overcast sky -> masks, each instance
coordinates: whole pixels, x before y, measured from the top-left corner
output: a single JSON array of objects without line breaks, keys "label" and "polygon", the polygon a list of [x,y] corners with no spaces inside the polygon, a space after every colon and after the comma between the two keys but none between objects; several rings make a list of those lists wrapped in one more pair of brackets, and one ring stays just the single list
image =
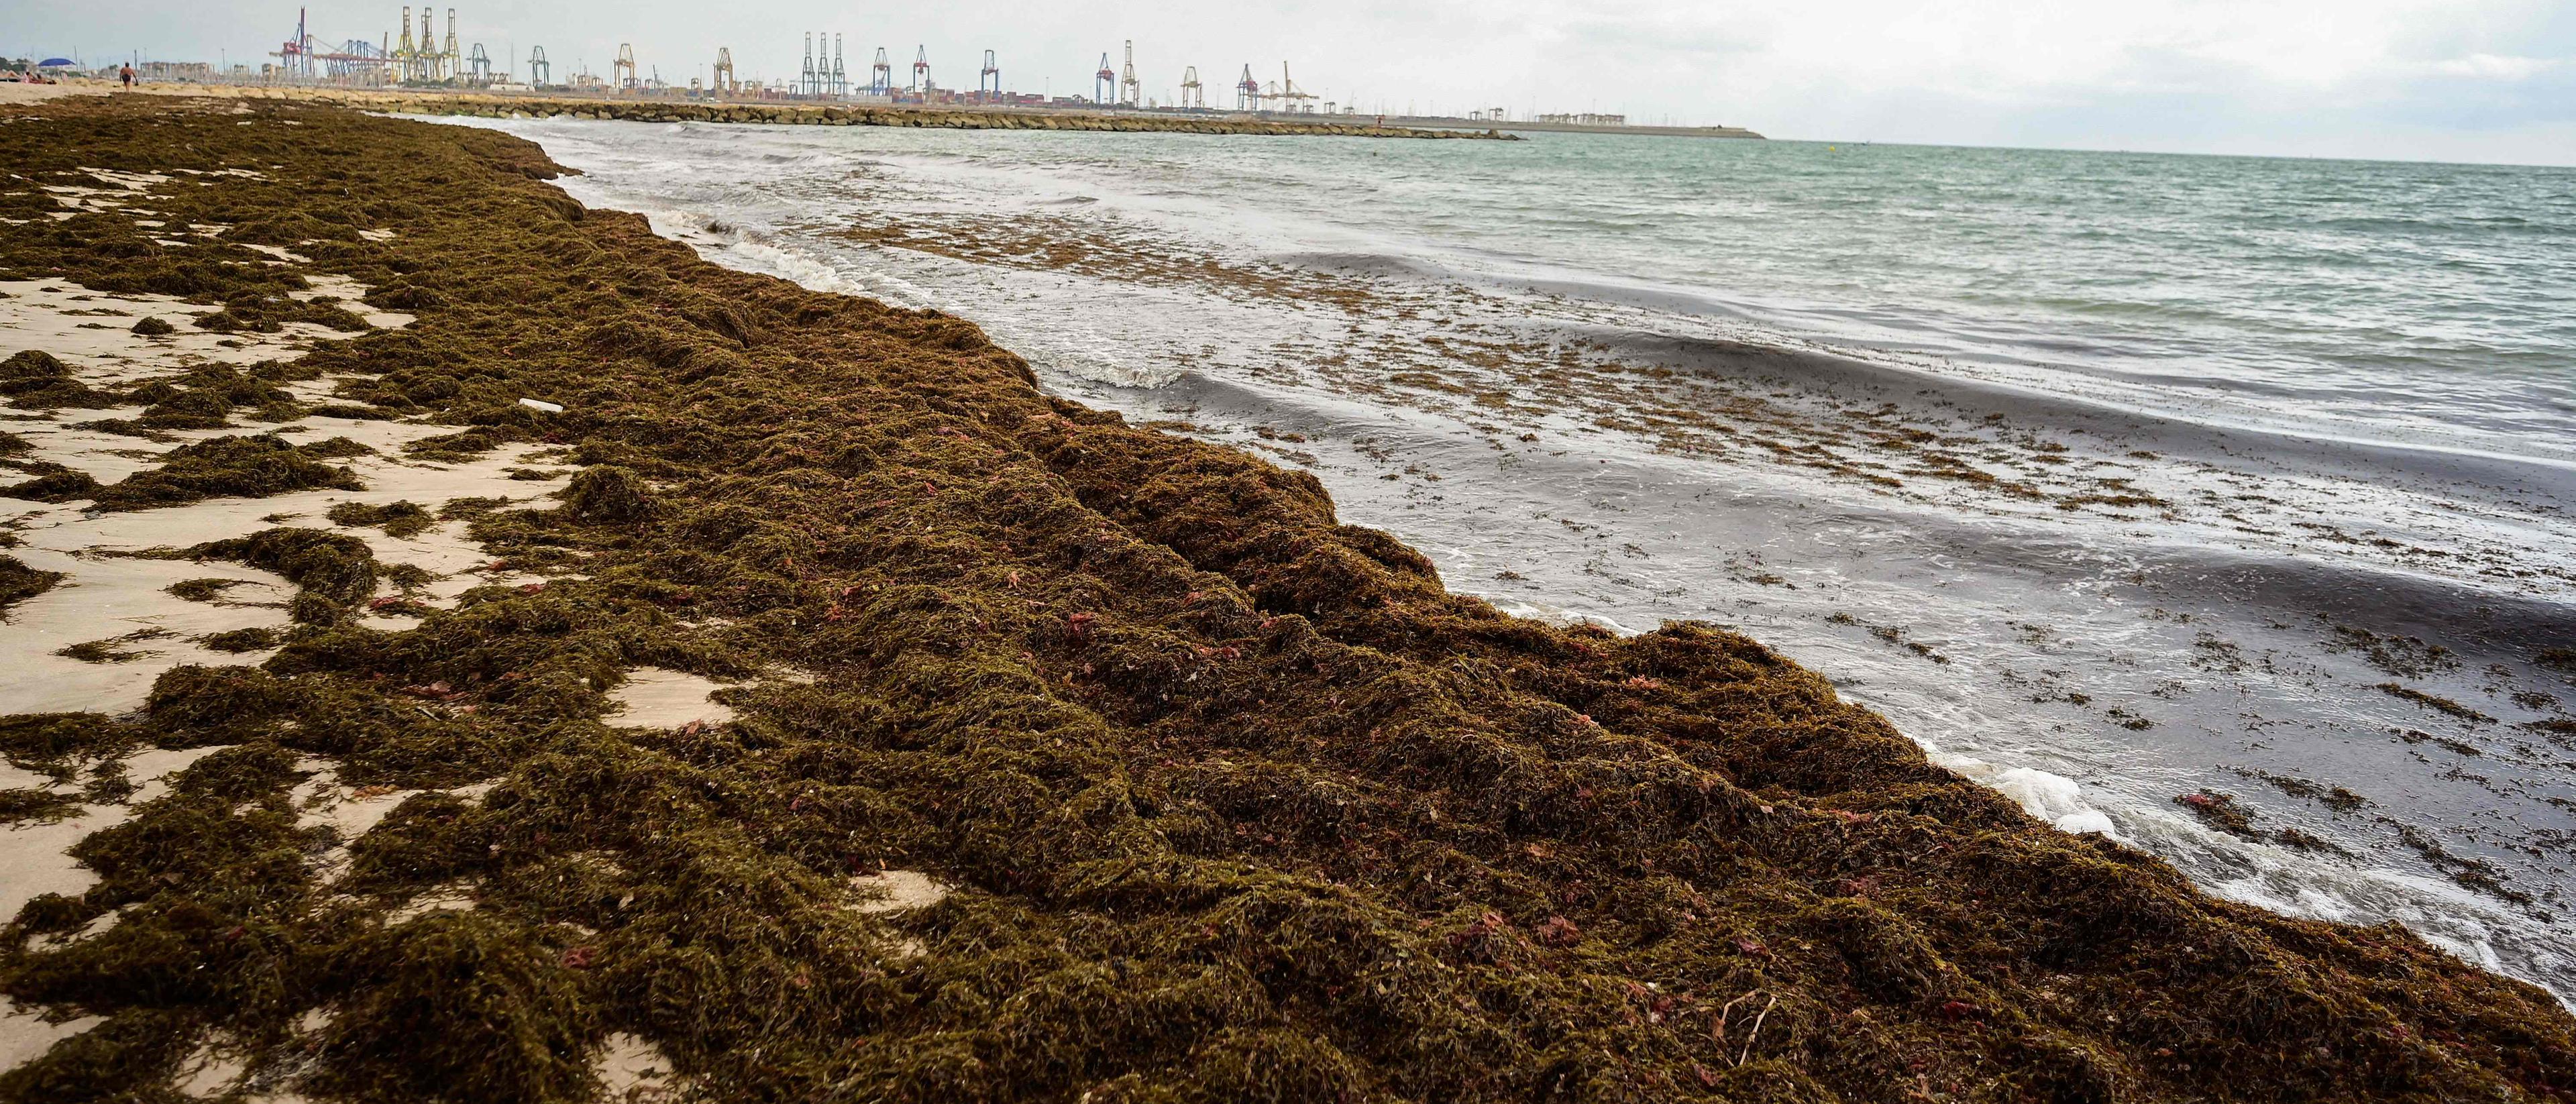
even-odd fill
[{"label": "overcast sky", "polygon": [[[1775,4],[1723,0],[1420,0],[1399,4],[1231,1],[1172,4],[1095,0],[1052,5],[710,0],[471,0],[458,4],[460,39],[514,60],[544,45],[560,78],[579,64],[604,74],[620,41],[675,83],[705,73],[718,46],[730,46],[741,76],[794,76],[805,30],[842,32],[855,82],[877,46],[887,46],[902,80],[917,46],[926,46],[938,84],[973,87],[983,50],[995,49],[1007,85],[1018,91],[1087,92],[1100,55],[1134,39],[1139,75],[1154,98],[1174,96],[1185,64],[1199,67],[1211,105],[1225,104],[1245,62],[1266,82],[1286,60],[1304,89],[1366,109],[1616,111],[1638,120],[1736,124],[1788,138],[2576,164],[2576,0],[1934,0],[1791,0]],[[0,49],[13,54],[244,60],[275,49],[294,26],[295,6],[246,0],[0,0]],[[309,9],[318,39],[376,38],[398,26],[398,4],[324,2]]]}]

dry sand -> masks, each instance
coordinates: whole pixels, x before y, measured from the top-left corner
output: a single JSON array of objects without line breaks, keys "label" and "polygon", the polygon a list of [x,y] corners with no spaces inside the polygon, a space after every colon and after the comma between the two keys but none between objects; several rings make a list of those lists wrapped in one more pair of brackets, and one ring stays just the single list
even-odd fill
[{"label": "dry sand", "polygon": [[681,1098],[686,1081],[674,1073],[672,1063],[655,1044],[636,1035],[620,1032],[607,1036],[594,1060],[593,1069],[605,1088],[604,1099],[622,1104],[636,1104]]},{"label": "dry sand", "polygon": [[[84,81],[56,84],[30,84],[15,82],[0,82],[0,105],[29,104],[71,95],[103,95],[112,93],[112,86]],[[0,1065],[9,1064],[0,1060]]]},{"label": "dry sand", "polygon": [[[159,465],[159,455],[181,443],[272,429],[297,442],[346,437],[377,451],[349,462],[367,489],[307,492],[256,499],[217,498],[178,508],[96,513],[85,500],[56,504],[0,498],[0,521],[18,540],[6,552],[32,568],[63,574],[58,585],[9,609],[0,625],[0,715],[69,711],[119,714],[139,707],[157,677],[177,665],[255,663],[265,654],[215,652],[199,642],[216,632],[283,626],[293,587],[277,575],[229,562],[136,558],[127,554],[243,536],[277,525],[333,528],[365,540],[384,563],[420,566],[433,580],[406,597],[442,609],[473,585],[537,582],[538,576],[482,570],[492,559],[454,520],[402,539],[373,528],[337,528],[325,517],[333,506],[411,501],[431,509],[458,497],[537,499],[560,484],[511,478],[505,469],[530,464],[530,449],[505,449],[466,464],[405,460],[402,446],[455,429],[426,423],[311,417],[284,425],[173,432],[160,442],[83,426],[140,414],[135,408],[0,412],[0,427],[32,446],[20,459],[58,463],[110,484]],[[216,309],[165,296],[111,295],[64,280],[0,282],[0,358],[30,349],[52,353],[92,386],[128,386],[210,363],[241,365],[298,358],[336,331],[296,322],[273,334],[212,332],[195,327],[195,319]],[[168,788],[165,779],[220,747],[133,754],[120,767],[141,789],[121,803],[84,805],[73,817],[0,827],[0,918],[44,893],[79,894],[98,879],[65,852],[84,837],[125,820]],[[331,825],[341,842],[316,861],[327,879],[346,866],[347,846],[415,792],[341,786],[332,761],[313,757],[295,799],[305,825]],[[155,191],[207,184],[190,176],[94,171],[98,185],[49,188],[64,209],[123,212],[176,248],[221,235],[222,226],[165,227],[152,207]],[[101,1021],[94,1016],[53,1024],[0,1000],[0,1071],[13,1067]],[[356,303],[369,289],[343,276],[313,272],[297,298],[336,297],[378,328],[407,326],[413,318]],[[185,1096],[219,1096],[242,1072],[211,1039],[175,1087]],[[79,786],[0,764],[0,787],[72,795]],[[100,91],[96,88],[0,84],[0,105]],[[169,593],[171,584],[200,578],[233,582],[212,601],[190,601]],[[60,654],[70,644],[114,639],[117,661],[92,662]],[[414,902],[407,914],[472,906],[463,891]],[[130,327],[149,316],[175,327],[166,337],[137,336]],[[336,380],[291,386],[299,399],[322,400]],[[731,715],[695,690],[700,706],[679,710],[717,720]],[[270,264],[300,267],[306,258],[275,247]],[[369,617],[368,623],[391,630],[410,626],[406,617]],[[74,939],[113,927],[114,913]],[[445,791],[472,800],[487,786]]]},{"label": "dry sand", "polygon": [[[553,484],[514,480],[504,470],[527,463],[529,450],[506,450],[463,465],[403,460],[401,447],[454,429],[425,423],[314,417],[274,428],[290,440],[349,439],[378,451],[350,462],[367,491],[323,490],[252,499],[211,499],[186,507],[97,514],[83,501],[49,504],[0,499],[0,516],[22,542],[9,552],[30,567],[65,574],[62,584],[11,609],[0,645],[0,664],[24,675],[0,690],[0,713],[71,711],[122,712],[140,705],[155,677],[177,665],[257,659],[214,652],[195,642],[214,632],[285,625],[283,605],[293,589],[273,574],[229,563],[130,558],[127,554],[242,536],[278,524],[328,528],[327,511],[344,503],[380,505],[409,500],[430,507],[462,497],[533,498]],[[62,281],[0,282],[0,356],[41,349],[70,364],[87,384],[125,386],[209,362],[240,364],[298,357],[333,331],[293,323],[277,334],[219,334],[193,329],[194,318],[212,308],[186,306],[173,298],[108,295]],[[0,427],[30,442],[29,459],[63,464],[109,484],[157,465],[157,456],[173,445],[273,427],[173,432],[167,444],[84,427],[90,423],[140,414],[139,408],[0,413]],[[442,607],[471,585],[534,582],[535,576],[475,574],[489,558],[452,521],[404,540],[375,529],[351,529],[386,562],[418,565],[437,578],[417,599]],[[140,654],[120,662],[98,664],[56,654],[70,644],[133,637],[120,651]],[[180,600],[165,591],[173,583],[203,577],[242,582],[211,603]],[[167,337],[142,337],[125,328],[146,315],[170,320],[179,331]],[[317,282],[354,300],[366,290],[341,277]],[[328,380],[291,388],[300,398],[320,399],[332,385]],[[376,311],[369,322],[386,328],[409,324],[409,316]],[[381,628],[408,625],[401,619],[371,618]]]},{"label": "dry sand", "polygon": [[729,707],[708,699],[724,685],[693,674],[646,666],[628,671],[626,680],[608,694],[620,708],[612,715],[612,723],[634,727],[673,728],[693,722],[719,723],[733,719],[736,713]]}]

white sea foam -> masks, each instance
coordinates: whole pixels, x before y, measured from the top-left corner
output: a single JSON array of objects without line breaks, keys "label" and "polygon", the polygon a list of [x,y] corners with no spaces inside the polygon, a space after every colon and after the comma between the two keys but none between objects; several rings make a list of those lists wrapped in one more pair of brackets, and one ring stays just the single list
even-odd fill
[{"label": "white sea foam", "polygon": [[2121,837],[2109,815],[2088,803],[2074,779],[2029,767],[2002,768],[1980,759],[1966,756],[1947,756],[1934,752],[1934,762],[1998,791],[2016,802],[2030,815],[2069,833],[2097,833],[2117,839]]}]

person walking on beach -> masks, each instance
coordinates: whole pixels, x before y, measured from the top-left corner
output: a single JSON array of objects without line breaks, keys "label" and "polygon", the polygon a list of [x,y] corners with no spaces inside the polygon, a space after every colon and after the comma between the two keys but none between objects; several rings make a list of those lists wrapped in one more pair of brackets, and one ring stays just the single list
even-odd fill
[{"label": "person walking on beach", "polygon": [[121,84],[124,89],[130,90],[136,85],[136,76],[135,71],[131,64],[125,64],[120,67],[120,76]]}]

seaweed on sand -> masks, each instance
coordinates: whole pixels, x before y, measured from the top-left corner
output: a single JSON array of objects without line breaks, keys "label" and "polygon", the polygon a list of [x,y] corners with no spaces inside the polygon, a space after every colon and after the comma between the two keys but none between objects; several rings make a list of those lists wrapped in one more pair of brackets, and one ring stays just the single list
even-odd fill
[{"label": "seaweed on sand", "polygon": [[563,494],[566,515],[584,520],[617,523],[642,521],[654,515],[656,508],[642,480],[635,473],[620,467],[604,465],[583,469],[572,478]]},{"label": "seaweed on sand", "polygon": [[359,538],[326,531],[300,528],[272,528],[252,535],[194,546],[183,554],[193,558],[233,560],[277,574],[298,585],[298,595],[288,608],[297,622],[326,625],[336,622],[351,605],[367,600],[374,592],[378,569],[370,548]]},{"label": "seaweed on sand", "polygon": [[194,326],[211,331],[275,333],[291,322],[309,323],[346,331],[363,331],[370,327],[365,321],[344,308],[319,299],[303,300],[281,295],[244,292],[228,297],[222,310],[197,317]]},{"label": "seaweed on sand", "polygon": [[0,615],[19,602],[45,592],[57,584],[63,577],[61,573],[30,568],[14,557],[0,554]]},{"label": "seaweed on sand", "polygon": [[5,396],[9,405],[20,409],[103,408],[118,405],[124,400],[114,393],[93,388],[79,381],[71,368],[50,354],[39,350],[25,350],[0,361],[0,396]]},{"label": "seaweed on sand", "polygon": [[379,528],[395,538],[407,538],[434,526],[438,519],[422,506],[407,500],[379,506],[359,503],[345,503],[333,507],[326,515],[334,524]]},{"label": "seaweed on sand", "polygon": [[[1812,674],[1739,635],[1685,623],[1630,638],[1522,621],[1444,589],[1428,561],[1385,534],[1340,524],[1314,478],[1044,397],[1026,366],[966,323],[711,267],[629,215],[585,210],[542,182],[553,170],[536,147],[502,135],[288,105],[120,101],[46,104],[0,131],[0,153],[24,168],[258,166],[261,175],[152,197],[175,218],[248,224],[287,211],[353,231],[304,248],[318,266],[406,293],[419,322],[323,345],[305,366],[361,379],[346,393],[502,439],[553,441],[582,469],[553,509],[487,503],[459,514],[495,560],[543,581],[480,587],[400,633],[326,615],[370,594],[376,569],[349,535],[279,529],[205,548],[295,577],[300,625],[260,667],[183,667],[162,676],[140,716],[0,719],[0,743],[101,764],[134,747],[225,745],[77,851],[99,885],[34,901],[0,937],[0,991],[22,1006],[106,1019],[0,1079],[0,1100],[160,1096],[191,1049],[218,1032],[261,1084],[353,1099],[579,1099],[593,1091],[587,1053],[613,1033],[648,1039],[707,1100],[2411,1100],[2576,1098],[2576,1022],[2543,991],[2473,969],[2404,931],[2293,920],[2206,896],[2165,864],[2103,839],[2063,835],[1952,773]],[[731,721],[611,727],[609,693],[646,665],[730,680]],[[330,761],[338,785],[411,794],[357,839],[298,819],[308,755]],[[23,271],[108,263],[79,238],[8,225],[0,259]],[[900,905],[862,889],[899,870],[949,889]],[[123,918],[99,935],[55,943],[22,936],[74,931],[114,910]],[[514,407],[527,394],[558,398],[560,415]]]},{"label": "seaweed on sand", "polygon": [[82,802],[71,796],[36,788],[0,789],[0,826],[10,826],[29,821],[41,822],[57,820],[77,815],[84,807]]},{"label": "seaweed on sand", "polygon": [[136,473],[117,483],[99,488],[94,496],[102,509],[129,510],[184,504],[212,497],[259,497],[292,491],[328,488],[362,490],[365,486],[344,466],[331,465],[328,460],[346,454],[335,450],[333,440],[305,446],[291,443],[274,434],[218,437],[176,448],[163,457],[161,466]]},{"label": "seaweed on sand", "polygon": [[92,498],[98,493],[100,485],[86,472],[56,465],[34,478],[0,488],[0,497],[52,503],[57,503]]},{"label": "seaweed on sand", "polygon": [[142,650],[125,647],[134,641],[131,636],[126,636],[81,642],[55,650],[55,655],[90,663],[122,663],[144,658],[148,653]]},{"label": "seaweed on sand", "polygon": [[188,601],[207,602],[219,601],[225,593],[232,588],[243,584],[244,580],[213,577],[184,580],[164,588],[166,592]]},{"label": "seaweed on sand", "polygon": [[252,627],[214,633],[200,639],[199,643],[208,649],[221,652],[234,653],[266,650],[277,647],[282,639],[277,631],[266,628]]},{"label": "seaweed on sand", "polygon": [[156,380],[133,389],[126,399],[150,404],[135,424],[142,430],[203,429],[224,428],[230,415],[243,408],[251,408],[255,415],[271,421],[287,421],[301,416],[305,410],[291,396],[268,380],[257,378],[225,365],[201,366],[175,377]]}]

